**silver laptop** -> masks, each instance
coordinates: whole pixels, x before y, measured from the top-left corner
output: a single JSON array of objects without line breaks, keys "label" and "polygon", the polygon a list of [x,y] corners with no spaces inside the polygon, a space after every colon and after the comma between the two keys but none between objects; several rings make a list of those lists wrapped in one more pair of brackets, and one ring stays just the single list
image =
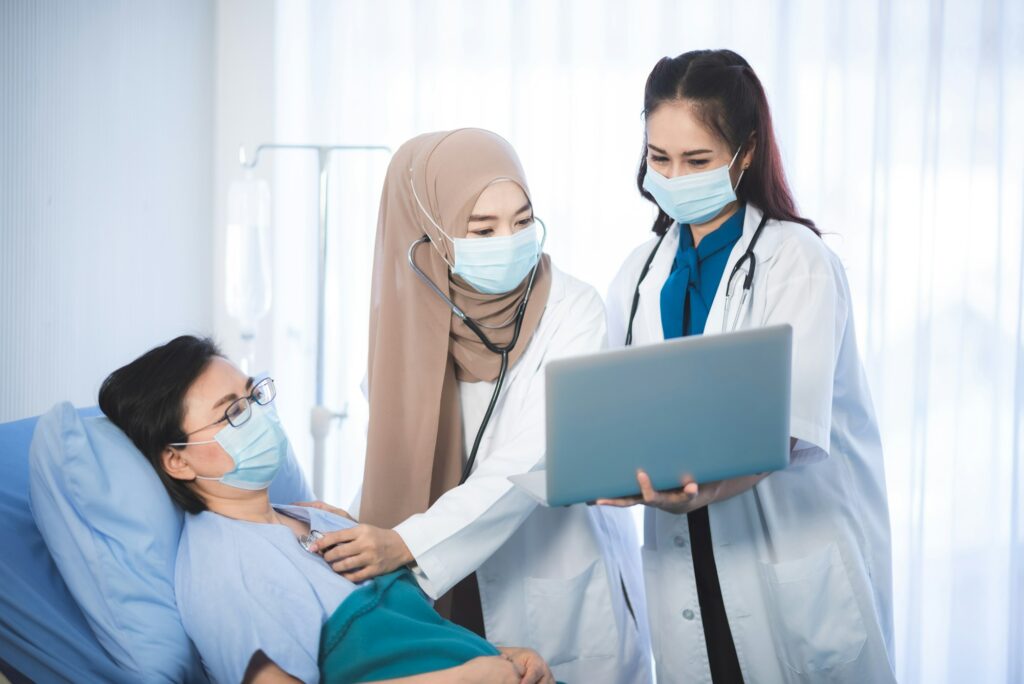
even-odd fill
[{"label": "silver laptop", "polygon": [[657,489],[678,488],[684,475],[689,474],[699,483],[785,468],[789,458],[792,328],[784,325],[722,334],[682,338],[653,345],[609,351],[550,362],[546,370],[546,468],[508,478],[546,506],[557,506],[637,494],[636,469],[645,469]]}]

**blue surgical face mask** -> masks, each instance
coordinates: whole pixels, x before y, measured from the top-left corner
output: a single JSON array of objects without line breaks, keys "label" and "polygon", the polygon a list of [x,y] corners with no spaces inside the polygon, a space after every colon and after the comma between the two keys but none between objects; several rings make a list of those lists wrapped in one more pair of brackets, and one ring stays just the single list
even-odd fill
[{"label": "blue surgical face mask", "polygon": [[660,208],[669,216],[681,224],[701,224],[711,220],[719,214],[725,206],[736,199],[735,189],[742,178],[742,171],[734,187],[728,173],[740,152],[740,147],[728,165],[707,171],[682,175],[672,178],[667,178],[648,165],[643,182],[643,188],[652,195]]},{"label": "blue surgical face mask", "polygon": [[537,263],[541,252],[541,246],[537,238],[536,221],[528,227],[510,236],[453,239],[454,247],[454,266],[451,273],[459,276],[477,291],[486,294],[502,294],[513,290],[526,278]]},{"label": "blue surgical face mask", "polygon": [[189,446],[218,442],[234,461],[234,468],[220,477],[205,477],[196,475],[197,479],[218,481],[226,485],[252,491],[266,489],[271,483],[288,453],[288,440],[275,411],[271,408],[252,402],[250,418],[239,427],[227,425],[214,435],[214,439],[202,442],[189,442]]},{"label": "blue surgical face mask", "polygon": [[[452,238],[433,218],[420,199],[412,179],[410,170],[410,188],[413,196],[422,213],[446,239],[452,242],[454,249],[454,264],[449,263],[451,272],[460,277],[478,292],[485,294],[502,294],[512,291],[526,278],[538,262],[547,234],[546,227],[538,218],[528,227],[510,236],[467,238]],[[544,235],[538,244],[536,226],[539,221],[544,228]]]}]

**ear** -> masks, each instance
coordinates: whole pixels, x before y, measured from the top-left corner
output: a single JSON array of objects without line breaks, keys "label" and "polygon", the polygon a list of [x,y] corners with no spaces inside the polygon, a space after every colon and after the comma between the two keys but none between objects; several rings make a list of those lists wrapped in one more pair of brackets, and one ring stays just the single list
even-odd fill
[{"label": "ear", "polygon": [[191,481],[195,479],[196,474],[183,457],[181,453],[178,449],[169,446],[165,447],[161,455],[161,460],[164,471],[172,478],[185,481]]},{"label": "ear", "polygon": [[751,166],[757,145],[756,131],[752,132],[746,144],[747,150],[742,154],[741,165],[741,170],[747,170]]}]

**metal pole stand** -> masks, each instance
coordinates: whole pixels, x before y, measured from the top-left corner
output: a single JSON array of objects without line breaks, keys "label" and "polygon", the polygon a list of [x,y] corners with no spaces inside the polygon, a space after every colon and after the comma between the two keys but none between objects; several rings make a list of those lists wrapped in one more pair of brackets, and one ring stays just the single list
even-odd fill
[{"label": "metal pole stand", "polygon": [[328,204],[328,193],[330,178],[329,156],[335,152],[362,151],[375,151],[391,153],[390,148],[380,145],[330,145],[265,143],[256,147],[251,162],[247,158],[245,145],[239,147],[239,162],[243,168],[252,169],[257,166],[262,151],[280,149],[317,151],[319,168],[318,197],[319,210],[318,233],[317,282],[318,286],[317,303],[316,365],[315,376],[315,401],[310,413],[310,431],[314,442],[313,465],[313,487],[316,498],[322,501],[324,493],[325,445],[334,421],[344,419],[347,415],[347,407],[340,412],[336,412],[324,406],[324,383],[325,325]]}]

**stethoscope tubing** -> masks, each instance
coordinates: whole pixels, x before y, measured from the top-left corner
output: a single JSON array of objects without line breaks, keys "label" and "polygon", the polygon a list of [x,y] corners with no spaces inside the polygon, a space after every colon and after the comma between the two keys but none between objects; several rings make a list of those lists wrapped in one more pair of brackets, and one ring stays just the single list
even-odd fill
[{"label": "stethoscope tubing", "polygon": [[424,235],[412,243],[408,251],[408,262],[420,279],[447,304],[453,313],[476,335],[489,351],[500,356],[500,369],[490,401],[480,426],[477,432],[468,458],[463,468],[459,484],[466,482],[474,467],[482,437],[490,421],[507,373],[509,355],[518,342],[523,321],[540,263],[540,258],[532,270],[522,299],[517,308],[512,339],[505,345],[497,345],[483,332],[480,325],[459,308],[450,297],[443,292],[417,265],[414,258],[415,251],[418,246],[430,241],[429,236]]},{"label": "stethoscope tubing", "polygon": [[[739,272],[744,263],[749,261],[749,265],[744,278],[737,316],[732,329],[735,329],[744,306],[748,299],[752,286],[756,264],[754,249],[768,220],[768,215],[763,215],[746,249],[731,270],[726,286],[722,328],[722,332],[726,332],[728,325],[728,318],[732,295],[732,284],[735,277]],[[666,230],[659,238],[644,264],[638,279],[633,295],[625,340],[625,346],[632,346],[634,320],[639,307],[640,293],[640,288],[648,274],[654,259],[668,231]]]}]

